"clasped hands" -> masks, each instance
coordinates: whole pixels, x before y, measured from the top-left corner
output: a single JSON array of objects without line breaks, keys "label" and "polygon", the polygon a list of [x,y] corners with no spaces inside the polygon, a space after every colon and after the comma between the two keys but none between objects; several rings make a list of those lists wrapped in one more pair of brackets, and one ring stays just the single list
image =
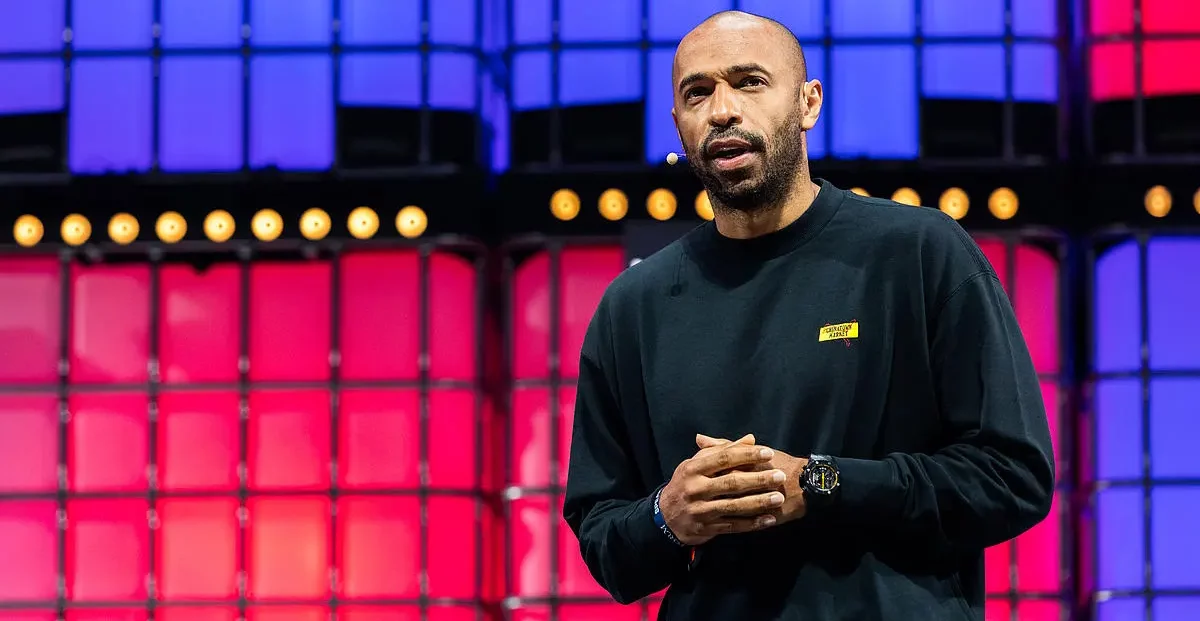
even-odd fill
[{"label": "clasped hands", "polygon": [[719,535],[757,531],[804,517],[805,505],[800,485],[800,477],[808,459],[791,456],[779,450],[755,444],[755,437],[750,433],[736,442],[697,434],[696,441],[699,451],[678,466],[660,496],[659,505],[667,525],[681,542],[687,545],[700,545]]}]

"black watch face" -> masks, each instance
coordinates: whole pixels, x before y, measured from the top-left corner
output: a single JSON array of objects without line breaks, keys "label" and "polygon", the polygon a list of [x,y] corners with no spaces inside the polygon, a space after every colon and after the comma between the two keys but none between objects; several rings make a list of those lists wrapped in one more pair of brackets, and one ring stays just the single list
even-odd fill
[{"label": "black watch face", "polygon": [[838,473],[834,467],[830,464],[824,463],[810,464],[807,477],[808,486],[816,492],[826,494],[832,493],[836,488],[838,484]]}]

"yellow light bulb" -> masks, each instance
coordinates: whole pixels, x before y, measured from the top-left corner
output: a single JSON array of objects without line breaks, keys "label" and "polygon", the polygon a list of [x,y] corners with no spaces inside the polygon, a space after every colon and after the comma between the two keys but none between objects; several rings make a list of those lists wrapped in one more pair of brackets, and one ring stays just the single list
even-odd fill
[{"label": "yellow light bulb", "polygon": [[666,221],[673,217],[677,208],[677,200],[674,194],[668,190],[660,188],[652,191],[648,197],[646,206],[649,214],[655,219],[661,221]]},{"label": "yellow light bulb", "polygon": [[130,214],[126,213],[120,213],[113,216],[110,220],[108,227],[108,232],[111,239],[118,244],[125,245],[135,241],[140,231],[140,226],[136,218]]},{"label": "yellow light bulb", "polygon": [[919,195],[915,190],[906,187],[902,187],[893,194],[891,200],[906,205],[917,207],[922,203]]},{"label": "yellow light bulb", "polygon": [[560,189],[553,194],[550,201],[550,206],[552,214],[558,219],[564,221],[569,221],[577,217],[580,212],[581,201],[577,193],[569,189]]},{"label": "yellow light bulb", "polygon": [[710,221],[714,219],[714,212],[709,195],[706,190],[699,192],[695,200],[695,211],[702,219]]},{"label": "yellow light bulb", "polygon": [[351,235],[358,239],[369,239],[377,233],[380,225],[379,217],[375,211],[368,207],[359,207],[353,210],[348,217],[347,226]]},{"label": "yellow light bulb", "polygon": [[236,227],[235,222],[232,216],[228,211],[222,210],[215,210],[206,217],[203,225],[206,236],[213,242],[220,243],[227,241],[233,236]]},{"label": "yellow light bulb", "polygon": [[959,188],[950,188],[943,193],[939,200],[939,209],[956,220],[959,220],[967,214],[969,207],[969,199],[965,191]]},{"label": "yellow light bulb", "polygon": [[395,222],[397,230],[403,237],[410,239],[415,239],[424,233],[428,224],[428,219],[426,214],[423,210],[416,206],[406,206],[398,212]]},{"label": "yellow light bulb", "polygon": [[19,217],[14,224],[13,233],[16,242],[23,247],[32,247],[41,241],[44,235],[44,225],[36,216],[26,214]]},{"label": "yellow light bulb", "polygon": [[322,209],[313,207],[307,210],[302,214],[300,222],[300,228],[302,236],[309,240],[316,241],[325,238],[331,230],[331,218],[329,214]]},{"label": "yellow light bulb", "polygon": [[994,217],[1001,220],[1007,220],[1014,217],[1019,207],[1019,201],[1014,191],[1006,187],[1002,187],[993,191],[990,195],[988,201],[988,208]]},{"label": "yellow light bulb", "polygon": [[604,218],[611,221],[616,221],[620,220],[627,215],[628,209],[628,199],[622,191],[615,189],[608,189],[600,195],[598,202],[599,211]]},{"label": "yellow light bulb", "polygon": [[65,243],[72,246],[78,246],[87,242],[92,232],[91,225],[87,218],[79,214],[72,214],[64,218],[61,228],[61,235]]},{"label": "yellow light bulb", "polygon": [[155,228],[156,233],[160,240],[166,243],[175,243],[181,240],[185,236],[187,229],[187,222],[179,212],[169,211],[160,215],[156,221]]},{"label": "yellow light bulb", "polygon": [[851,188],[851,192],[856,194],[860,196],[868,197],[871,195],[863,188],[859,187]]},{"label": "yellow light bulb", "polygon": [[1157,218],[1165,217],[1170,211],[1172,206],[1172,198],[1170,193],[1163,185],[1156,185],[1148,190],[1145,195],[1144,204],[1146,211],[1151,215]]}]

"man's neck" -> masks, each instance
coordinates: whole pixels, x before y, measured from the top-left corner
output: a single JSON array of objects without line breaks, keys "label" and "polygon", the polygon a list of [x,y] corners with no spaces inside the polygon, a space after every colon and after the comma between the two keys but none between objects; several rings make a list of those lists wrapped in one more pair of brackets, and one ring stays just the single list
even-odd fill
[{"label": "man's neck", "polygon": [[796,179],[797,183],[784,201],[776,205],[772,205],[749,211],[720,208],[715,209],[714,219],[718,232],[723,236],[735,239],[748,239],[769,234],[787,227],[801,217],[811,206],[819,191],[819,186],[813,183],[806,172]]}]

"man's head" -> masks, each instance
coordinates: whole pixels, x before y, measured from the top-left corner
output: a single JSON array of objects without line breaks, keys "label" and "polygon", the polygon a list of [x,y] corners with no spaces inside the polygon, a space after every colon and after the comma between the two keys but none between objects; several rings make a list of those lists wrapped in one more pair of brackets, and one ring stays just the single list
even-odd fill
[{"label": "man's head", "polygon": [[673,116],[685,152],[716,206],[744,211],[753,211],[779,203],[790,193],[807,163],[803,133],[813,127],[819,117],[823,89],[817,80],[808,81],[803,53],[797,40],[787,28],[773,20],[737,11],[725,11],[707,19],[683,38],[676,52],[673,70],[674,102]]}]

